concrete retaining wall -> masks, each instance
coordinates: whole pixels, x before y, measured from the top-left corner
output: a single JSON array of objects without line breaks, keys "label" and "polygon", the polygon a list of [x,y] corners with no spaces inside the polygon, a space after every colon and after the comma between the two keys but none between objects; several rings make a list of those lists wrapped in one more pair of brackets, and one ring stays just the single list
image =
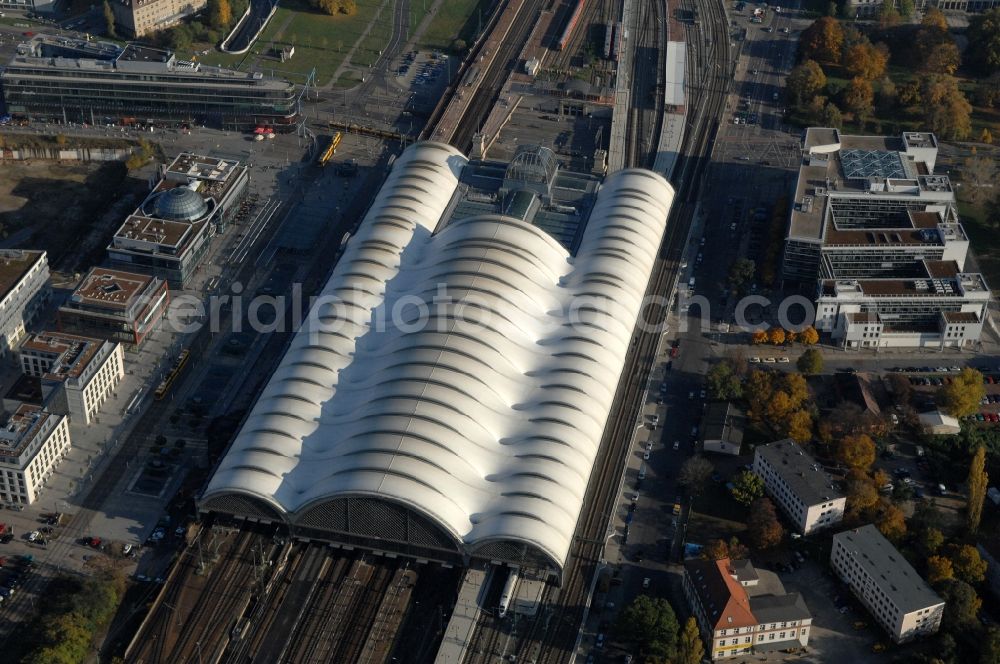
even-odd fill
[{"label": "concrete retaining wall", "polygon": [[132,150],[127,148],[82,148],[74,149],[52,148],[26,148],[12,149],[4,148],[0,153],[0,160],[10,160],[15,161],[36,159],[40,160],[87,161],[112,161],[126,159],[132,154]]}]

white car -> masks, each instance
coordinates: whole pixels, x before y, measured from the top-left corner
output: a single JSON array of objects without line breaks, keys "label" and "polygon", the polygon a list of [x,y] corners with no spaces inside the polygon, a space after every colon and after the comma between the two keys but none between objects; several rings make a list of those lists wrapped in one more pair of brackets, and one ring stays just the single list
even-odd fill
[{"label": "white car", "polygon": [[776,361],[777,360],[773,357],[768,357],[763,360],[765,364],[766,363],[775,363]]},{"label": "white car", "polygon": [[679,450],[680,442],[675,440],[673,444],[673,450],[677,451],[678,450]]},{"label": "white car", "polygon": [[653,443],[651,440],[646,442],[645,448],[646,450],[651,452],[653,448]]},{"label": "white car", "polygon": [[690,391],[689,394],[689,399],[694,399],[695,395],[696,394],[692,391]]},{"label": "white car", "polygon": [[37,531],[33,531],[28,534],[27,539],[30,542],[34,542],[40,537],[40,533]]},{"label": "white car", "polygon": [[759,363],[761,362],[761,358],[756,356],[754,356],[749,358],[749,362],[752,363]]},{"label": "white car", "polygon": [[643,589],[647,589],[649,588],[651,583],[651,578],[647,577],[643,579],[642,585]]},{"label": "white car", "polygon": [[643,452],[643,459],[648,461],[650,459],[651,453],[648,449]]},{"label": "white car", "polygon": [[783,356],[779,358],[778,357],[778,362],[781,363],[788,363],[790,358]]}]

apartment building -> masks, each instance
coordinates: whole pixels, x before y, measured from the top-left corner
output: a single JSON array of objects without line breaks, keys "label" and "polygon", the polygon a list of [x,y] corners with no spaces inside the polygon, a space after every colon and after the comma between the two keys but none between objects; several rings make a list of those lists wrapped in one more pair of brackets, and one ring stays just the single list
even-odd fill
[{"label": "apartment building", "polygon": [[90,270],[57,313],[58,330],[85,336],[95,336],[118,342],[130,348],[138,349],[166,313],[170,300],[169,289],[166,281],[153,276],[101,267],[97,267]]},{"label": "apartment building", "polygon": [[167,281],[172,289],[183,288],[202,261],[213,236],[224,231],[237,211],[240,203],[246,195],[249,178],[248,169],[238,161],[181,153],[165,170],[162,178],[147,198],[116,232],[108,248],[109,261],[114,268],[138,271]]},{"label": "apartment building", "polygon": [[37,500],[42,488],[70,447],[68,418],[47,412],[37,405],[21,404],[0,430],[0,500],[13,503],[30,504]]},{"label": "apartment building", "polygon": [[104,402],[112,393],[124,375],[123,351],[121,345],[114,342],[60,333],[44,332],[27,338],[18,350],[23,374],[39,378],[46,410],[56,414],[70,415],[74,422],[90,424]]},{"label": "apartment building", "polygon": [[251,130],[259,125],[272,125],[279,131],[293,131],[300,118],[300,89],[288,80],[263,76],[261,72],[242,72],[180,59],[171,51],[131,43],[124,46],[109,42],[79,40],[41,34],[16,47],[18,51],[0,71],[1,84],[7,113],[33,120],[60,123],[178,124],[191,123],[237,130]]},{"label": "apartment building", "polygon": [[964,347],[978,342],[990,297],[981,274],[965,272],[970,241],[958,218],[954,191],[947,176],[934,173],[938,148],[935,135],[923,132],[905,132],[899,137],[847,136],[835,129],[811,128],[806,131],[783,260],[783,279],[816,289],[816,328],[847,348],[882,347]]},{"label": "apartment building", "polygon": [[48,282],[49,272],[46,253],[42,251],[0,249],[0,357],[5,356],[8,351],[16,347],[26,333],[26,328],[36,317],[47,301],[50,293]]},{"label": "apartment building", "polygon": [[846,505],[846,497],[834,484],[832,479],[813,458],[809,455],[793,440],[788,439],[756,447],[752,471],[763,479],[767,493],[776,503],[801,534],[808,535],[842,521]]},{"label": "apartment building", "polygon": [[111,5],[116,25],[119,29],[119,33],[134,38],[174,26],[187,17],[199,12],[207,6],[207,0],[112,0]]},{"label": "apartment building", "polygon": [[692,559],[685,562],[683,585],[685,596],[695,616],[712,661],[747,655],[808,646],[812,617],[802,597],[797,593],[786,593],[775,576],[773,584],[763,587],[759,585],[757,573],[749,561],[711,560]]},{"label": "apartment building", "polygon": [[873,524],[836,534],[833,538],[830,562],[832,567],[895,642],[901,643],[923,635],[936,633],[940,625],[945,603],[916,572],[906,560]]}]

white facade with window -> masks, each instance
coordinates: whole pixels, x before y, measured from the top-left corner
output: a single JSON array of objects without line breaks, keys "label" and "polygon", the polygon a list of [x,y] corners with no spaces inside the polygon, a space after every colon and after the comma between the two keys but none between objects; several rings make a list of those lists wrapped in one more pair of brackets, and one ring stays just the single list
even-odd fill
[{"label": "white facade with window", "polygon": [[859,528],[834,535],[830,563],[841,579],[849,585],[854,593],[895,642],[901,643],[922,635],[933,634],[938,630],[946,603],[935,593],[891,543],[872,524]]},{"label": "white facade with window", "polygon": [[752,471],[764,480],[766,493],[775,501],[801,534],[807,535],[840,522],[843,518],[847,499],[832,483],[832,479],[798,444],[790,439],[756,447]]},{"label": "white facade with window", "polygon": [[84,424],[90,424],[104,402],[112,393],[124,375],[123,351],[120,343],[60,333],[45,332],[31,337],[18,349],[23,373],[41,379],[43,396],[50,411],[71,416],[74,420]]},{"label": "white facade with window", "polygon": [[40,491],[70,448],[68,418],[47,412],[33,405],[23,403],[0,430],[0,501],[30,505],[38,499]]},{"label": "white facade with window", "polygon": [[0,250],[0,357],[6,356],[7,351],[16,347],[26,333],[26,328],[34,319],[47,301],[49,293],[48,285],[49,271],[46,251]]}]

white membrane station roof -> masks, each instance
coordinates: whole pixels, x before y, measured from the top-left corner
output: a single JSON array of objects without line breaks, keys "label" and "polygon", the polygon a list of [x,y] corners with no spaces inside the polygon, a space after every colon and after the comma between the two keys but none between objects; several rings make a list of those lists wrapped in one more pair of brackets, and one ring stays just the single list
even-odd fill
[{"label": "white membrane station roof", "polygon": [[285,522],[312,537],[323,531],[329,540],[396,542],[452,550],[464,558],[501,556],[517,548],[562,571],[664,230],[674,191],[665,179],[647,170],[616,171],[600,186],[574,255],[539,227],[498,213],[451,219],[449,211],[468,161],[459,151],[439,143],[417,143],[400,156],[309,315],[215,473],[203,497],[202,508],[249,514]]}]

